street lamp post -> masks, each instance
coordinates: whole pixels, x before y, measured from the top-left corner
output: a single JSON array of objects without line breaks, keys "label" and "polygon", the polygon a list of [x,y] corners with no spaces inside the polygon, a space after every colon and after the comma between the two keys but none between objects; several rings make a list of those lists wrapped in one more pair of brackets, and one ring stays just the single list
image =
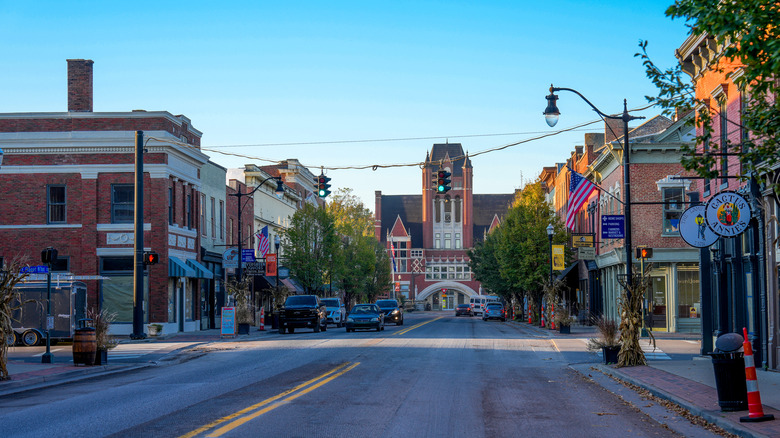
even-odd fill
[{"label": "street lamp post", "polygon": [[243,278],[243,272],[242,267],[243,263],[242,246],[242,216],[241,214],[244,206],[241,202],[241,198],[244,196],[250,196],[261,187],[262,187],[264,183],[272,179],[276,180],[277,186],[275,193],[277,197],[281,199],[284,193],[284,185],[281,177],[276,177],[272,176],[265,179],[251,191],[247,193],[243,193],[237,189],[236,193],[228,195],[237,197],[237,218],[238,230],[237,234],[238,240],[237,244],[239,261],[237,273],[237,281],[241,282]]},{"label": "street lamp post", "polygon": [[[623,134],[624,140],[623,151],[624,197],[625,235],[626,265],[626,278],[627,286],[630,286],[632,282],[632,267],[631,214],[630,191],[630,174],[629,170],[630,162],[630,151],[628,121],[639,119],[644,119],[644,117],[630,115],[627,110],[627,103],[625,99],[623,113],[618,116],[607,115],[597,108],[579,92],[570,88],[563,88],[550,86],[550,94],[546,97],[548,104],[544,112],[545,118],[548,125],[552,127],[557,124],[560,114],[556,104],[558,97],[555,93],[559,91],[569,91],[575,93],[580,97],[600,116],[604,119],[623,120]],[[627,288],[627,294],[630,300],[631,293]]]},{"label": "street lamp post", "polygon": [[554,231],[554,227],[550,223],[546,229],[548,237],[549,243],[550,256],[549,273],[549,279],[552,288],[553,280],[553,256],[552,243]]},{"label": "street lamp post", "polygon": [[278,291],[279,285],[279,265],[280,261],[279,256],[280,242],[280,238],[278,235],[274,235],[274,240],[275,252],[277,256],[276,277],[276,288]]}]

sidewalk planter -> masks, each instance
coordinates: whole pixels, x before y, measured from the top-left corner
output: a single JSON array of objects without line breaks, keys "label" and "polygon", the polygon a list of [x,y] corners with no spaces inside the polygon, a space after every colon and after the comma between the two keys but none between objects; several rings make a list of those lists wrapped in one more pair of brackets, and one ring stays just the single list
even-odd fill
[{"label": "sidewalk planter", "polygon": [[604,361],[604,363],[608,365],[611,364],[618,364],[618,356],[621,346],[603,346],[602,350]]},{"label": "sidewalk planter", "polygon": [[239,323],[238,326],[238,334],[241,335],[248,335],[249,333],[250,324],[246,323]]},{"label": "sidewalk planter", "polygon": [[162,334],[162,332],[163,328],[161,324],[148,324],[147,329],[149,336],[158,336]]},{"label": "sidewalk planter", "polygon": [[96,352],[95,360],[94,365],[107,365],[107,349],[104,349],[98,348]]},{"label": "sidewalk planter", "polygon": [[743,353],[739,352],[735,352],[725,353],[717,352],[715,353],[709,353],[712,359],[719,405],[722,411],[726,412],[731,411],[743,411],[748,409],[747,400],[747,393],[745,373],[745,365]]},{"label": "sidewalk planter", "polygon": [[567,325],[563,325],[559,326],[559,332],[562,334],[570,334],[571,332],[571,326]]}]

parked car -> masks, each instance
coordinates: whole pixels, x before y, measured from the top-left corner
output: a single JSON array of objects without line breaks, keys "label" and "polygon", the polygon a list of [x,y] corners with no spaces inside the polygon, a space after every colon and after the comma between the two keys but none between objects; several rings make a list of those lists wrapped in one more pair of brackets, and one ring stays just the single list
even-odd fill
[{"label": "parked car", "polygon": [[294,333],[295,328],[312,328],[314,332],[327,331],[327,322],[326,307],[322,305],[319,298],[315,295],[294,295],[288,297],[280,313],[279,328],[279,333],[284,334],[285,332]]},{"label": "parked car", "polygon": [[376,304],[358,304],[353,307],[346,319],[346,331],[351,332],[357,329],[374,329],[378,331],[384,330],[384,314]]},{"label": "parked car", "polygon": [[346,316],[346,309],[340,298],[323,298],[320,303],[326,306],[327,316],[327,324],[334,324],[338,327],[344,327]]},{"label": "parked car", "polygon": [[506,317],[505,310],[503,304],[496,302],[491,302],[487,304],[482,318],[484,322],[490,319],[498,319],[502,321],[506,321]]},{"label": "parked car", "polygon": [[459,304],[456,308],[455,314],[456,318],[458,316],[465,315],[470,317],[475,315],[472,308],[470,304]]},{"label": "parked car", "polygon": [[377,300],[376,304],[385,315],[385,322],[392,322],[398,325],[403,325],[404,311],[403,307],[399,304],[397,300],[393,299]]}]

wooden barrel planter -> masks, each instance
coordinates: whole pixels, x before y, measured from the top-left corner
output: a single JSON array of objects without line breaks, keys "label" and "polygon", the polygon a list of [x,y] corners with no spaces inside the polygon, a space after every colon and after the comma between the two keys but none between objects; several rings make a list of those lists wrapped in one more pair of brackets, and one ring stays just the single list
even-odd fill
[{"label": "wooden barrel planter", "polygon": [[72,349],[73,353],[73,360],[74,364],[92,366],[95,361],[97,346],[95,329],[92,327],[83,327],[75,330]]}]

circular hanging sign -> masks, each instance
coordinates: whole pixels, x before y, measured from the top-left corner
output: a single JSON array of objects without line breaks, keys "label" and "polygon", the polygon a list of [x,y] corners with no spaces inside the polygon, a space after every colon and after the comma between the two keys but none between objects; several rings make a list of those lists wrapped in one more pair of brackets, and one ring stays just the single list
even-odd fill
[{"label": "circular hanging sign", "polygon": [[747,227],[751,217],[751,213],[749,205],[745,198],[735,192],[729,191],[725,191],[717,194],[710,198],[705,207],[705,217],[707,224],[716,234],[726,237],[733,237],[743,232]]},{"label": "circular hanging sign", "polygon": [[697,205],[689,208],[684,211],[681,216],[679,225],[680,235],[685,242],[691,246],[700,248],[707,247],[716,242],[719,236],[708,227],[705,218],[705,205]]}]

